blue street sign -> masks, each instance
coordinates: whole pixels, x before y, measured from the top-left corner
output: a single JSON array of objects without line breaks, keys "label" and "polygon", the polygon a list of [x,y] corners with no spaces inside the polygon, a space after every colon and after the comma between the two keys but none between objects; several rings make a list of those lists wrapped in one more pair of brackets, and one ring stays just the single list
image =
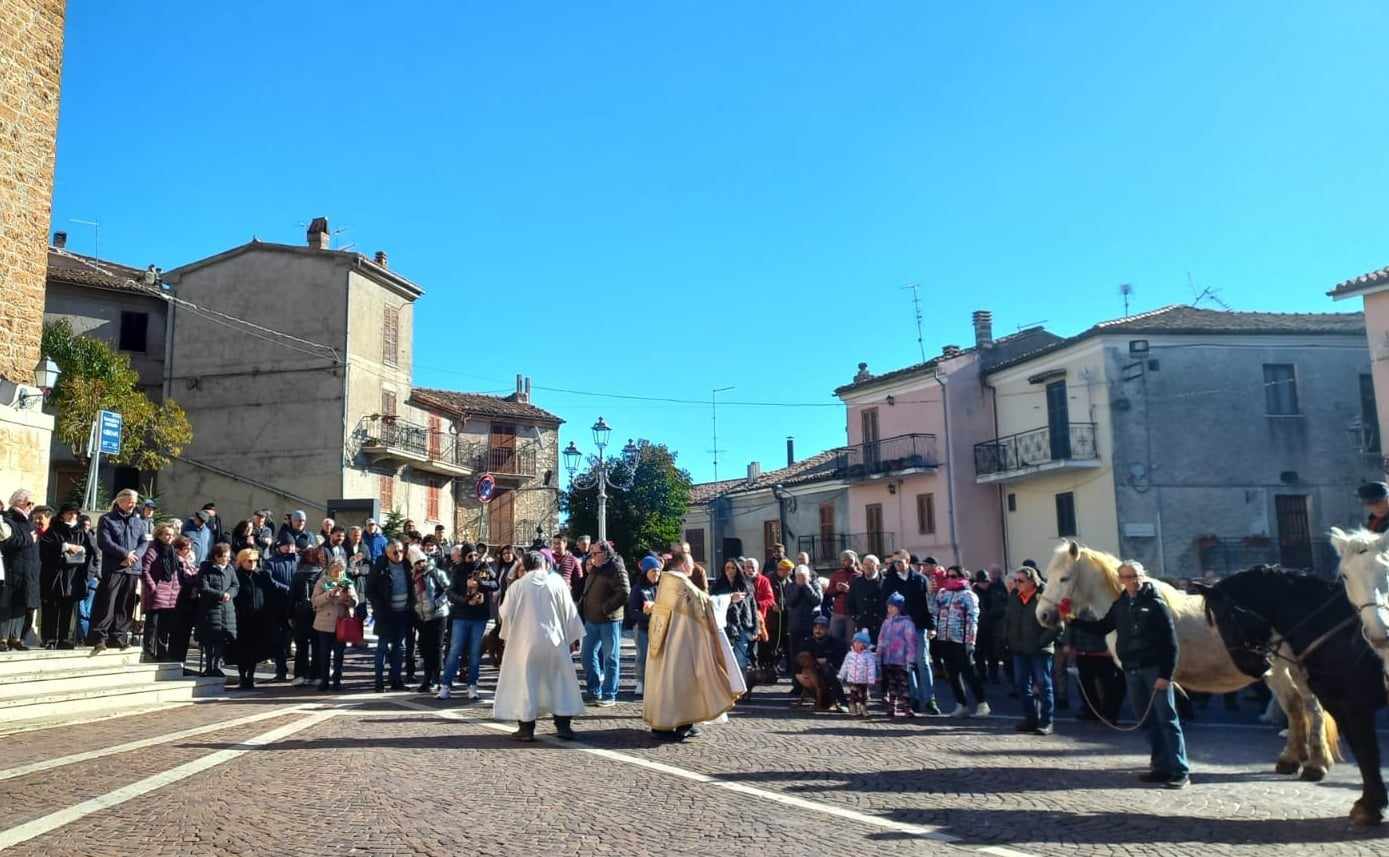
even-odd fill
[{"label": "blue street sign", "polygon": [[98,428],[100,453],[107,455],[116,455],[120,453],[123,424],[123,419],[120,413],[102,410],[99,414]]}]

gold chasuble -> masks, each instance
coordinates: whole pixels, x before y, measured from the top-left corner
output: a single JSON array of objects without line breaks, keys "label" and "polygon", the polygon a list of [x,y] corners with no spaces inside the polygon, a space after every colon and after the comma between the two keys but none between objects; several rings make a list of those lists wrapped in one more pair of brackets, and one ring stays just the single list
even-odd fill
[{"label": "gold chasuble", "polygon": [[741,691],[741,676],[732,679],[729,672],[730,665],[720,648],[726,646],[722,625],[708,596],[694,585],[686,575],[673,571],[662,572],[650,620],[646,668],[643,719],[655,730],[668,730],[712,720],[732,708]]}]

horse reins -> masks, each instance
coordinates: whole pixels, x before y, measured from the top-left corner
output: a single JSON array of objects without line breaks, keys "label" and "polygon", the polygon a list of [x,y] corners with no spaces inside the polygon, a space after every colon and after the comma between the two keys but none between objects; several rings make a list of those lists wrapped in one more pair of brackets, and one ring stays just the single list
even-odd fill
[{"label": "horse reins", "polygon": [[1363,608],[1358,608],[1348,617],[1317,637],[1299,653],[1295,650],[1292,658],[1282,654],[1279,650],[1285,641],[1292,647],[1291,637],[1324,610],[1346,595],[1343,591],[1332,596],[1296,624],[1286,633],[1277,633],[1274,623],[1258,611],[1231,602],[1231,610],[1250,614],[1269,627],[1273,633],[1268,643],[1262,645],[1242,644],[1241,648],[1267,658],[1277,658],[1288,662],[1302,670],[1306,659],[1324,644],[1349,626],[1360,622],[1359,611]]}]

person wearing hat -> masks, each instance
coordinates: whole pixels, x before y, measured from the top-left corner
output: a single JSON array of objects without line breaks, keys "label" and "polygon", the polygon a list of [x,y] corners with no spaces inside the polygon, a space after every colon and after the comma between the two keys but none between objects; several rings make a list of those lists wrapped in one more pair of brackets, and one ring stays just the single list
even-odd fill
[{"label": "person wearing hat", "polygon": [[[849,648],[844,642],[831,635],[830,630],[831,623],[829,617],[822,615],[816,615],[813,620],[811,637],[806,640],[797,653],[808,653],[814,660],[816,671],[823,686],[828,687],[832,703],[830,711],[842,712],[846,699],[844,689],[838,675]],[[798,682],[793,676],[793,684]]]},{"label": "person wearing hat", "polygon": [[222,520],[218,514],[215,503],[207,501],[200,510],[206,515],[207,526],[212,534],[212,544],[223,543],[230,545],[230,538],[228,532],[223,528]]},{"label": "person wearing hat", "polygon": [[157,513],[157,504],[152,500],[148,499],[143,502],[140,512],[141,519],[146,522],[152,538],[152,533],[154,526],[154,519]]},{"label": "person wearing hat", "polygon": [[301,553],[315,545],[316,541],[313,534],[307,530],[307,516],[303,510],[296,510],[289,514],[287,521],[280,526],[277,535],[287,533],[294,538],[297,550]]},{"label": "person wearing hat", "polygon": [[636,648],[635,668],[636,680],[634,696],[641,699],[644,694],[645,665],[649,639],[650,614],[655,605],[662,567],[662,559],[649,553],[639,562],[639,575],[632,588],[623,624],[633,629]]},{"label": "person wearing hat", "polygon": [[250,535],[262,557],[269,556],[275,544],[275,532],[271,524],[272,517],[269,509],[261,509],[253,512],[251,520]]},{"label": "person wearing hat", "polygon": [[[759,644],[757,654],[758,664],[764,675],[774,681],[779,670],[790,673],[791,646],[789,613],[787,599],[793,585],[792,574],[796,564],[782,554],[782,558],[764,568],[762,573],[769,586],[772,600],[764,615],[766,638]],[[796,696],[801,692],[793,685],[789,692]],[[775,544],[774,550],[781,547]]]},{"label": "person wearing hat", "polygon": [[79,505],[68,501],[61,506],[58,514],[39,541],[41,605],[40,621],[41,637],[47,648],[74,649],[73,621],[76,605],[85,597],[88,577],[96,573],[97,551],[92,533],[81,530],[78,524]]},{"label": "person wearing hat", "polygon": [[884,678],[884,703],[887,717],[912,717],[909,673],[919,658],[923,642],[915,624],[906,611],[906,600],[901,592],[893,592],[886,599],[886,616],[878,632],[877,652]]},{"label": "person wearing hat", "polygon": [[872,642],[867,629],[861,629],[852,636],[849,650],[846,654],[837,676],[840,683],[848,686],[848,702],[850,714],[866,718],[869,688],[877,684],[879,674],[876,657],[871,648]]},{"label": "person wearing hat", "polygon": [[1389,532],[1389,484],[1382,482],[1370,482],[1360,486],[1357,492],[1360,500],[1366,511],[1367,517],[1366,528],[1376,533],[1382,533]]},{"label": "person wearing hat", "polygon": [[189,540],[192,546],[195,560],[199,565],[209,558],[211,548],[214,543],[213,531],[209,523],[211,518],[205,510],[199,510],[187,519],[182,528],[182,535]]},{"label": "person wearing hat", "polygon": [[282,682],[288,678],[288,666],[289,648],[292,637],[291,623],[293,614],[291,609],[294,578],[299,565],[294,538],[289,533],[281,533],[276,539],[272,552],[267,554],[262,564],[273,583],[275,589],[274,598],[269,607],[272,618],[273,650],[271,656],[275,663],[275,679]]},{"label": "person wearing hat", "polygon": [[374,565],[385,552],[388,539],[381,529],[378,521],[372,517],[365,521],[365,528],[362,539],[367,555],[368,561]]}]

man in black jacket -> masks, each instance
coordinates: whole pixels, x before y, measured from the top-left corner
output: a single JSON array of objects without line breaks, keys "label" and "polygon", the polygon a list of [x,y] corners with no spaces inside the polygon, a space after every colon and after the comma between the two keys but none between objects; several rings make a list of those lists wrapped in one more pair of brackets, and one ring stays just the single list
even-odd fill
[{"label": "man in black jacket", "polygon": [[62,505],[58,515],[40,540],[42,604],[40,618],[41,636],[45,646],[51,648],[74,649],[73,622],[76,605],[86,596],[88,575],[94,572],[97,558],[95,541],[91,533],[82,531],[78,526],[79,504],[69,502]]},{"label": "man in black jacket", "polygon": [[[913,709],[920,714],[937,715],[941,712],[934,698],[933,673],[929,642],[936,635],[928,581],[924,574],[911,568],[910,554],[900,550],[890,557],[888,569],[884,576],[882,591],[884,601],[894,593],[901,593],[905,600],[905,612],[914,622],[922,639],[917,662],[909,672]],[[927,557],[923,565],[932,569],[938,568],[933,557]]]},{"label": "man in black jacket", "polygon": [[1158,783],[1178,790],[1189,784],[1188,765],[1183,734],[1176,710],[1171,680],[1180,654],[1174,620],[1166,604],[1151,583],[1145,579],[1144,567],[1137,561],[1128,560],[1119,566],[1118,575],[1124,590],[1103,619],[1095,623],[1074,621],[1077,625],[1100,634],[1117,631],[1116,651],[1126,674],[1129,699],[1140,719],[1151,704],[1151,711],[1146,720],[1151,746],[1151,770],[1139,777],[1143,782]]}]

